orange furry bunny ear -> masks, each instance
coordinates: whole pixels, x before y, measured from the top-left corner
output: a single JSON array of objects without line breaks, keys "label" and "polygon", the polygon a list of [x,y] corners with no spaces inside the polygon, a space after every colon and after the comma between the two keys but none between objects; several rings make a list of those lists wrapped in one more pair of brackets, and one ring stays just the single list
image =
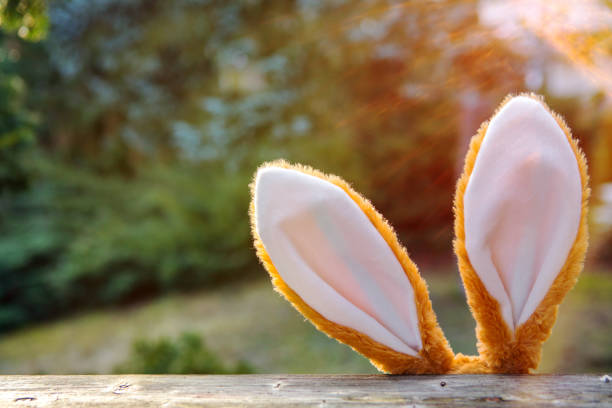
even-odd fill
[{"label": "orange furry bunny ear", "polygon": [[351,189],[347,183],[335,176],[327,176],[308,167],[290,165],[282,161],[266,164],[260,168],[252,185],[251,220],[257,254],[271,276],[274,286],[288,301],[320,330],[351,347],[368,358],[381,371],[392,373],[440,373],[448,371],[453,361],[453,354],[437,323],[425,284],[389,225],[368,201]]},{"label": "orange furry bunny ear", "polygon": [[589,194],[587,170],[585,158],[562,119],[550,111],[541,98],[529,94],[507,98],[489,122],[483,124],[471,143],[466,159],[464,171],[458,183],[455,199],[455,248],[470,307],[477,323],[480,356],[493,372],[527,372],[539,364],[542,343],[549,335],[555,320],[558,306],[567,292],[573,287],[582,268],[587,244],[587,205]]}]

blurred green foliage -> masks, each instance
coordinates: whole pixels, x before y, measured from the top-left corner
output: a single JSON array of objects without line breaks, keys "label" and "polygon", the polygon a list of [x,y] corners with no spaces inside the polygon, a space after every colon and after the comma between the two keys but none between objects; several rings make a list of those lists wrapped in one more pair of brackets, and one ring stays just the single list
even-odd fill
[{"label": "blurred green foliage", "polygon": [[23,188],[27,183],[25,172],[20,162],[20,154],[25,147],[31,145],[34,140],[37,120],[37,115],[26,106],[26,99],[27,87],[20,73],[18,61],[20,57],[20,50],[19,37],[28,41],[39,41],[47,32],[47,19],[44,0],[1,0],[0,5],[0,194],[9,189],[13,190]]},{"label": "blurred green foliage", "polygon": [[126,362],[119,365],[114,369],[114,373],[141,374],[248,374],[254,372],[250,364],[244,361],[240,361],[233,367],[228,367],[210,350],[206,346],[200,335],[196,333],[184,332],[177,339],[173,340],[164,337],[154,341],[142,339],[135,341],[132,346],[132,353]]},{"label": "blurred green foliage", "polygon": [[[210,286],[222,280],[240,279],[257,266],[251,245],[247,215],[249,182],[259,163],[281,157],[341,175],[367,195],[396,228],[402,241],[412,252],[449,257],[452,235],[452,198],[457,171],[469,138],[508,92],[523,91],[528,58],[479,22],[477,2],[466,0],[395,2],[372,0],[360,2],[298,0],[294,1],[150,0],[68,0],[47,2],[31,0],[0,0],[0,241],[0,331],[85,308],[127,302],[168,292]],[[574,97],[566,105],[571,125],[589,149],[597,119],[606,113],[596,102],[581,107]],[[592,112],[591,120],[582,120],[585,112]],[[538,91],[548,93],[545,82]]]},{"label": "blurred green foliage", "polygon": [[5,306],[0,309],[0,328],[9,328],[23,321],[45,318],[82,307],[115,304],[176,289],[187,290],[220,280],[229,280],[252,263],[248,222],[235,223],[246,214],[248,195],[248,176],[225,175],[216,167],[151,167],[138,179],[129,180],[82,171],[78,172],[40,156],[33,156],[29,162],[31,188],[4,202],[3,234],[0,238],[0,268],[3,272],[0,298]]},{"label": "blurred green foliage", "polygon": [[22,38],[32,41],[36,41],[40,40],[46,36],[48,28],[48,20],[46,2],[45,0],[0,0],[0,24],[3,31],[16,32]]},{"label": "blurred green foliage", "polygon": [[564,357],[559,365],[568,371],[583,372],[593,371],[600,372],[609,371],[612,366],[612,346],[610,348],[612,332],[612,314],[609,313],[611,301],[610,294],[612,294],[612,279],[607,275],[601,272],[597,274],[582,276],[576,295],[577,301],[573,311],[575,315],[571,327],[566,333],[568,346]]}]

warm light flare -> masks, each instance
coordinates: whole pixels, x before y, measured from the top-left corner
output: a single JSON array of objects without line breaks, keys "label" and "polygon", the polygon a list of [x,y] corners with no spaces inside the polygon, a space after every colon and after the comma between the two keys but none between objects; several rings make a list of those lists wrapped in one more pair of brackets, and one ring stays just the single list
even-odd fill
[{"label": "warm light flare", "polygon": [[547,1],[543,0],[510,0],[501,2],[486,1],[481,4],[481,18],[490,25],[495,25],[499,35],[508,39],[521,38],[525,29],[557,51],[598,88],[604,91],[608,96],[612,98],[612,9],[598,0],[584,0],[580,1],[566,0]]}]

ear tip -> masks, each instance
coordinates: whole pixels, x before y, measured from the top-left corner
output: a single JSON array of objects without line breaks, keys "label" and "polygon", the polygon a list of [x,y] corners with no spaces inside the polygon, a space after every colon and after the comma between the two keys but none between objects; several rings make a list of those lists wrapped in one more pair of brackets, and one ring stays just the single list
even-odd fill
[{"label": "ear tip", "polygon": [[534,95],[525,94],[521,94],[510,99],[502,105],[494,115],[489,124],[488,133],[494,129],[501,131],[505,134],[514,134],[530,129],[537,133],[562,131],[554,115],[541,98]]},{"label": "ear tip", "polygon": [[259,168],[257,171],[255,178],[255,190],[259,191],[279,180],[279,176],[287,173],[292,171],[289,169],[285,168],[271,165],[273,166],[266,165]]},{"label": "ear tip", "polygon": [[299,167],[288,167],[276,165],[273,163],[261,166],[258,170],[255,177],[254,195],[256,198],[256,202],[268,201],[272,200],[278,203],[286,203],[288,197],[301,197],[306,191],[319,186],[320,183],[312,184],[315,177],[300,170]]},{"label": "ear tip", "polygon": [[514,97],[511,99],[503,106],[498,115],[508,114],[524,116],[530,117],[535,115],[539,115],[543,113],[548,113],[548,110],[542,100],[533,96],[523,94]]}]

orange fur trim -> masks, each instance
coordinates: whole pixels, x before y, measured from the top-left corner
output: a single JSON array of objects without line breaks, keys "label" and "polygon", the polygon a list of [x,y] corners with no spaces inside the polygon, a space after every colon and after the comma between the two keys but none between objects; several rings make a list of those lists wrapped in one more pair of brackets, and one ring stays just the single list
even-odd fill
[{"label": "orange fur trim", "polygon": [[423,347],[419,353],[420,358],[395,351],[390,348],[351,328],[333,322],[327,319],[303,301],[301,297],[286,284],[277,271],[256,230],[255,197],[255,182],[251,183],[252,198],[250,208],[251,229],[257,254],[270,276],[275,289],[283,295],[291,304],[320,330],[328,335],[349,346],[369,359],[371,363],[381,371],[394,374],[446,373],[450,370],[454,356],[439,326],[430,301],[426,284],[420,275],[416,266],[409,257],[406,251],[400,244],[391,226],[374,208],[370,202],[352,189],[347,182],[336,176],[328,175],[306,166],[289,164],[282,160],[264,164],[260,167],[278,167],[296,170],[330,182],[344,190],[366,215],[390,247],[402,266],[413,288],[419,322],[419,326]]},{"label": "orange fur trim", "polygon": [[[555,119],[565,134],[575,155],[580,172],[582,187],[582,205],[580,225],[575,240],[564,265],[545,296],[529,319],[513,333],[502,318],[499,304],[488,292],[471,265],[465,246],[464,213],[464,194],[480,148],[488,127],[488,122],[483,123],[475,136],[471,140],[470,147],[465,159],[464,171],[457,184],[454,204],[456,237],[454,247],[458,260],[460,273],[466,289],[468,302],[477,324],[476,330],[479,354],[486,364],[474,368],[500,373],[526,373],[538,366],[541,356],[541,345],[549,336],[555,321],[558,307],[568,291],[574,286],[581,271],[588,243],[588,228],[587,223],[588,201],[590,195],[586,159],[563,119],[545,104],[542,97],[532,94],[523,94],[540,102]],[[458,359],[454,366],[471,365],[470,361]],[[507,103],[514,97],[510,94],[502,103],[494,115]]]}]

